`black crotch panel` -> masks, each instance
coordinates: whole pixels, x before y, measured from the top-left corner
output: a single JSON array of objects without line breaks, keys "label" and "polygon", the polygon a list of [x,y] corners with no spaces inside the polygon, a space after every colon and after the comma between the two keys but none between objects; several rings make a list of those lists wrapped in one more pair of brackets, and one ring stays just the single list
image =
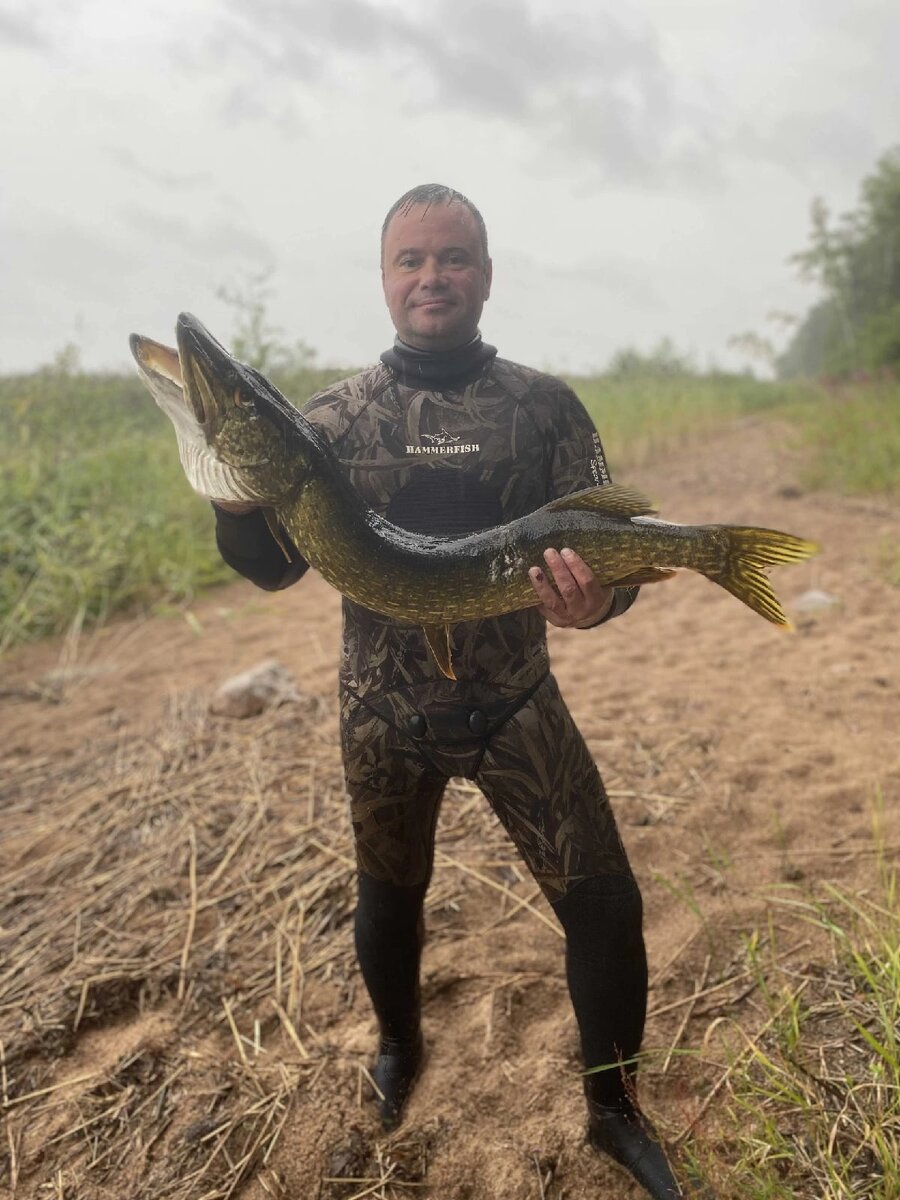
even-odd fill
[{"label": "black crotch panel", "polygon": [[531,698],[550,673],[548,669],[525,690],[495,689],[484,685],[462,684],[458,694],[452,697],[430,694],[431,688],[404,690],[357,699],[357,703],[373,712],[397,731],[412,750],[431,767],[447,777],[473,778],[477,773],[490,740]]}]

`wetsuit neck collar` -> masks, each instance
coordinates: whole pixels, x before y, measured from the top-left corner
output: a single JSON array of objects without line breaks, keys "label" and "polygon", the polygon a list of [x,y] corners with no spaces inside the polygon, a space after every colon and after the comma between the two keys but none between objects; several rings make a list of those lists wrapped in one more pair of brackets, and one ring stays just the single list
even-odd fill
[{"label": "wetsuit neck collar", "polygon": [[496,348],[483,342],[481,334],[477,332],[473,338],[461,346],[445,351],[427,351],[410,346],[397,336],[392,347],[380,356],[380,360],[393,371],[401,383],[408,386],[439,390],[464,386],[481,376],[484,368],[497,354]]}]

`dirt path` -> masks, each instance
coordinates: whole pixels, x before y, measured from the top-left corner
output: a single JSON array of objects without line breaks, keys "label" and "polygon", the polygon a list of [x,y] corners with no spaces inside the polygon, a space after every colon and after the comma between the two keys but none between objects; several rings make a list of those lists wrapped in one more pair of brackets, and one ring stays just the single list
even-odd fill
[{"label": "dirt path", "polygon": [[[25,897],[27,870],[49,872],[90,824],[84,790],[92,786],[111,814],[115,792],[104,784],[114,756],[147,754],[167,736],[185,760],[206,744],[279,747],[284,767],[267,776],[268,831],[260,846],[297,843],[302,816],[329,822],[327,852],[342,871],[333,924],[344,955],[322,970],[306,969],[305,1026],[323,1064],[283,1110],[274,1147],[239,1193],[245,1197],[427,1196],[449,1200],[556,1200],[639,1194],[583,1146],[575,1034],[562,979],[561,942],[478,794],[466,785],[453,786],[442,814],[423,983],[430,1058],[401,1134],[384,1143],[356,1094],[374,1030],[350,962],[346,917],[351,876],[340,797],[334,702],[339,599],[317,578],[281,595],[267,595],[242,582],[207,597],[184,616],[116,623],[95,636],[23,649],[6,661],[1,702],[7,805],[0,813],[4,874]],[[594,633],[551,632],[555,671],[606,780],[644,896],[652,986],[647,1046],[698,1045],[711,1018],[723,1011],[754,1024],[753,999],[732,988],[684,1022],[684,1001],[699,981],[711,987],[740,961],[743,934],[760,918],[773,886],[829,878],[864,886],[871,872],[873,813],[881,796],[883,836],[893,852],[900,848],[900,593],[879,577],[879,555],[900,540],[900,509],[887,503],[802,492],[787,429],[755,419],[628,476],[660,501],[667,519],[777,525],[821,542],[822,556],[774,577],[786,607],[809,588],[828,592],[840,602],[823,612],[796,615],[797,635],[783,635],[702,579],[687,576],[645,591],[631,614]],[[150,1188],[155,1150],[144,1144],[116,1166],[92,1169],[90,1133],[73,1133],[89,1085],[66,1081],[119,1064],[138,1047],[156,1046],[181,1063],[180,1084],[162,1097],[172,1109],[158,1148],[213,1137],[203,1054],[243,1067],[216,997],[217,1028],[184,1015],[206,1002],[169,982],[154,997],[144,988],[86,1020],[84,1003],[51,1052],[35,1034],[40,995],[0,1009],[25,1048],[4,1085],[11,1097],[55,1086],[53,1105],[8,1110],[16,1198],[178,1195],[177,1176]],[[270,655],[289,667],[308,701],[301,724],[265,716],[236,725],[196,715],[218,682]],[[645,1071],[644,1100],[668,1132],[678,1133],[702,1107],[703,1075],[676,1060]],[[172,922],[189,909],[187,859],[172,870]],[[274,1018],[262,1029],[275,1059],[300,1054]],[[28,967],[14,938],[6,948],[7,976]],[[104,1110],[108,1136],[128,1148],[130,1134]],[[200,822],[218,802],[214,791],[191,799]],[[253,1021],[254,1004],[229,1000],[225,1012]],[[187,712],[201,742],[170,732]],[[715,1106],[700,1129],[715,1156]],[[247,872],[247,838],[226,866]],[[802,930],[786,925],[786,947],[803,943]],[[0,933],[18,929],[14,910]],[[57,783],[37,789],[36,772]]]}]

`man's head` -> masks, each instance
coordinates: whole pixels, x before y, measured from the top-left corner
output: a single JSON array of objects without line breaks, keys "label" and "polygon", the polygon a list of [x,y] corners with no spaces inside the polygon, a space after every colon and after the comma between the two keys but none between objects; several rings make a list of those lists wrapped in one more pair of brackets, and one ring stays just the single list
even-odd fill
[{"label": "man's head", "polygon": [[402,340],[420,349],[447,350],[463,344],[475,336],[484,303],[490,294],[492,266],[488,255],[486,227],[480,213],[465,196],[443,185],[433,184],[416,187],[400,198],[387,213],[382,230],[382,277],[385,297],[394,326]]}]

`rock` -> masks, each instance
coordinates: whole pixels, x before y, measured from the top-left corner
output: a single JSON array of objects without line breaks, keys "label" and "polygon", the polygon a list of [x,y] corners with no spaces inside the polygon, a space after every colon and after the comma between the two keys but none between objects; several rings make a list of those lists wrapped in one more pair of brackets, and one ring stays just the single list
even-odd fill
[{"label": "rock", "polygon": [[799,613],[814,613],[826,611],[840,605],[841,601],[835,596],[824,591],[816,589],[812,589],[803,593],[793,601],[793,608]]},{"label": "rock", "polygon": [[260,714],[266,709],[283,703],[296,701],[301,698],[292,675],[278,660],[269,659],[228,680],[219,687],[210,701],[209,709],[212,714],[242,719]]}]

